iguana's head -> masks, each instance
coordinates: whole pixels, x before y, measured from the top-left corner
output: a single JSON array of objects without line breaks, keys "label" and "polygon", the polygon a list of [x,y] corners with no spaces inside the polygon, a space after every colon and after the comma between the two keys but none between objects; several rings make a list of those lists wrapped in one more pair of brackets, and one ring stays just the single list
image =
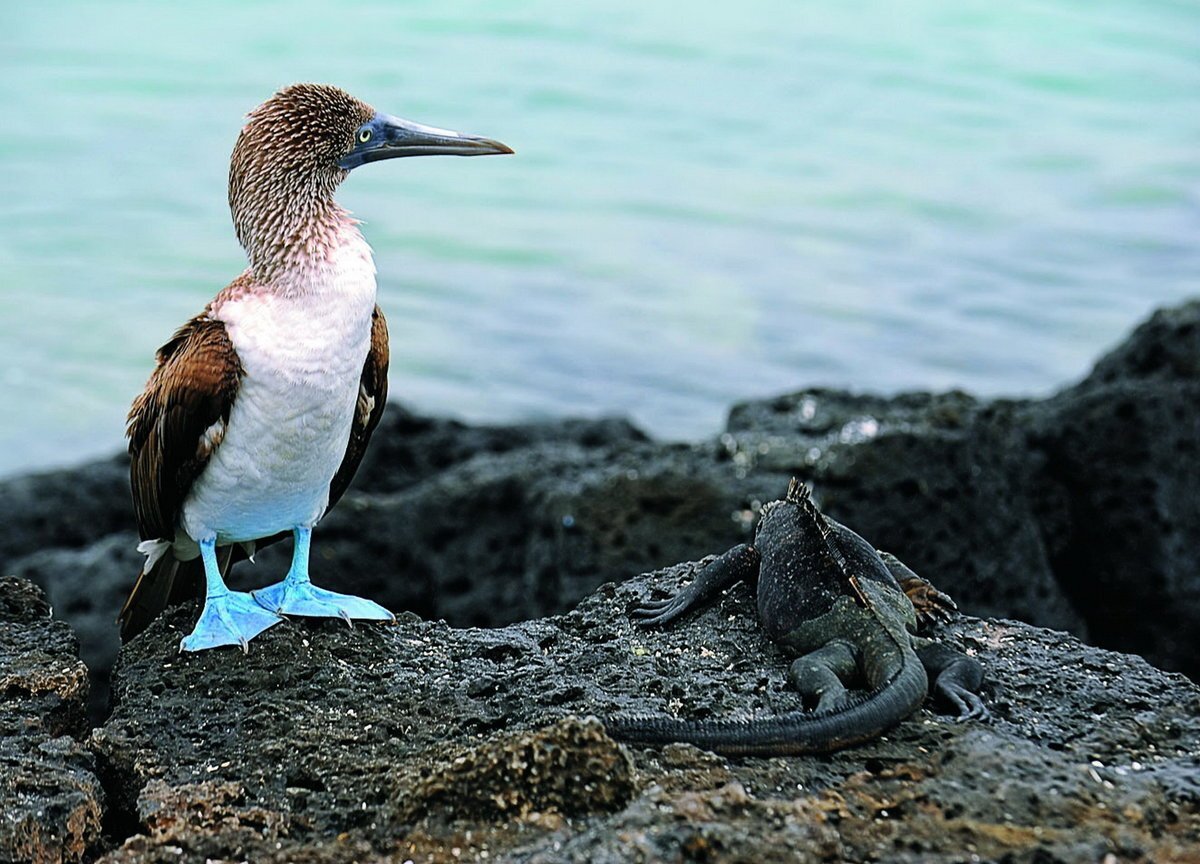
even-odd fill
[{"label": "iguana's head", "polygon": [[769,502],[762,506],[755,534],[756,540],[766,527],[773,528],[782,527],[782,523],[787,522],[787,527],[793,530],[806,527],[815,529],[820,533],[824,520],[811,498],[811,489],[796,477],[792,477],[787,492],[782,499]]}]

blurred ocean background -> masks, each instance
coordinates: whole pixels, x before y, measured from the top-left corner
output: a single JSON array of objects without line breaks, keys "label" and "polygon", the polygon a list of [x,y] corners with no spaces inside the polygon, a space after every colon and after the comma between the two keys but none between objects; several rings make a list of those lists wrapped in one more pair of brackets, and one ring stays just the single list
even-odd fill
[{"label": "blurred ocean background", "polygon": [[1042,394],[1084,374],[1092,360],[1154,307],[1200,293],[1200,5],[1193,0],[806,2],[432,2],[49,2],[0,4],[0,476],[119,450],[126,408],[148,375],[156,347],[244,267],[224,200],[228,157],[244,113],[284,84],[304,80],[333,82],[391,114],[505,140],[518,155],[491,159],[413,159],[368,166],[350,176],[340,199],[367,223],[392,336],[391,393],[421,411],[480,421],[625,412],[658,437],[690,438],[716,434],[730,401],[823,383],[868,391],[960,387],[982,394]]}]

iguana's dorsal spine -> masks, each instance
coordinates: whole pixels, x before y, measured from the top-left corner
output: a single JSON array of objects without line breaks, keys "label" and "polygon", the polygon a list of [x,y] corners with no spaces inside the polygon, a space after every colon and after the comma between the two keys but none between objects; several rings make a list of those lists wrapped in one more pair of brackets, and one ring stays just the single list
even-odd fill
[{"label": "iguana's dorsal spine", "polygon": [[869,600],[846,558],[830,523],[818,509],[813,501],[810,488],[796,477],[791,477],[785,500],[797,506],[805,517],[813,523],[819,532],[823,542],[823,551],[830,562],[837,568],[851,588],[858,603],[865,608],[870,608]]}]

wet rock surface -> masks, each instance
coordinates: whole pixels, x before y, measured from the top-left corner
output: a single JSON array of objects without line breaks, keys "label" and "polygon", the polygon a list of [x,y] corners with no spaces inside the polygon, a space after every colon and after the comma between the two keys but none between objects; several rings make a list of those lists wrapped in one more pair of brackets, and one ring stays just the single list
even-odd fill
[{"label": "wet rock surface", "polygon": [[1182,676],[1160,671],[1137,658],[1092,648],[1067,635],[1010,621],[965,618],[941,628],[938,636],[983,662],[991,720],[958,724],[929,705],[881,740],[823,757],[727,760],[686,745],[641,749],[616,745],[590,715],[654,711],[689,717],[765,715],[797,708],[800,699],[786,682],[786,658],[758,632],[750,590],[738,585],[713,607],[664,632],[641,632],[624,613],[634,600],[672,590],[691,578],[699,564],[685,564],[603,587],[565,615],[493,629],[457,629],[404,614],[395,626],[288,623],[259,636],[248,655],[230,649],[183,656],[175,648],[195,609],[174,609],[123,650],[114,681],[116,709],[90,741],[100,767],[113,778],[133,836],[100,860],[529,861],[792,860],[1017,861],[1183,860],[1200,850],[1200,689]]}]

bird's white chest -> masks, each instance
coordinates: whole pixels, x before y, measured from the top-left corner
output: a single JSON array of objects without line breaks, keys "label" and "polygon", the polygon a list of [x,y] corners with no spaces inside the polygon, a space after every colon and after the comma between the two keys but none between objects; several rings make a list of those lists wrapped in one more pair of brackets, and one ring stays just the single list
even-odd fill
[{"label": "bird's white chest", "polygon": [[287,291],[248,293],[225,301],[215,312],[224,324],[244,371],[223,439],[190,492],[182,511],[183,528],[192,539],[215,535],[221,543],[259,538],[318,521],[327,506],[330,483],[344,456],[350,436],[362,369],[370,347],[371,319],[376,297],[375,271],[369,248],[362,239],[342,246],[329,260],[307,272],[293,274]]}]

